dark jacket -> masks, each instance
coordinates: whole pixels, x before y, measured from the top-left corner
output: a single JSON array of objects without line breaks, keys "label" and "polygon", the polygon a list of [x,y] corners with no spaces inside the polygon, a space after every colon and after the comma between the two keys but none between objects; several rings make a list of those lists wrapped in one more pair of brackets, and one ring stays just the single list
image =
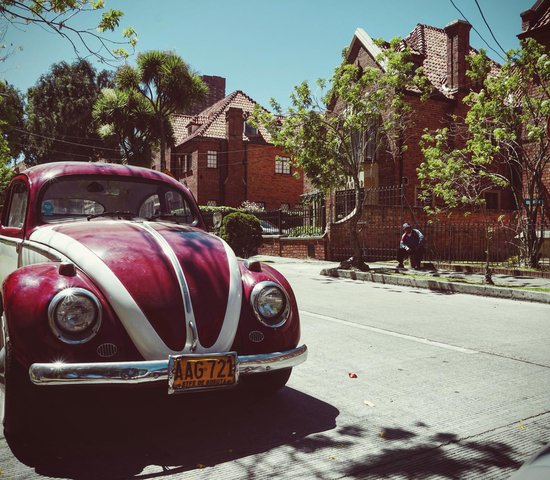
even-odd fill
[{"label": "dark jacket", "polygon": [[424,242],[424,235],[417,229],[413,229],[409,234],[405,232],[401,238],[400,244],[400,248],[415,250],[416,249],[423,246]]}]

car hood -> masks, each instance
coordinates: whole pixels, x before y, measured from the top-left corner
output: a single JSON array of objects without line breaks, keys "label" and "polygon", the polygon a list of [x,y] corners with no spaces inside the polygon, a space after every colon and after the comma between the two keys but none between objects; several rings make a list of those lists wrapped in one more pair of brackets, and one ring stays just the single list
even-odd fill
[{"label": "car hood", "polygon": [[236,256],[224,241],[199,229],[166,223],[100,220],[42,227],[32,233],[30,240],[50,248],[66,257],[85,273],[102,292],[136,346],[145,359],[161,359],[170,354],[229,351],[235,337],[240,313],[242,294],[241,276]]}]

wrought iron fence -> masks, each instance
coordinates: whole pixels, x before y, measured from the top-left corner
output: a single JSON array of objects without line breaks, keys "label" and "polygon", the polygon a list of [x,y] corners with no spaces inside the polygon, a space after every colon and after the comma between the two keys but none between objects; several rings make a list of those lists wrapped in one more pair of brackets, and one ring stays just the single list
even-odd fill
[{"label": "wrought iron fence", "polygon": [[[520,249],[520,237],[516,229],[501,225],[491,225],[487,227],[483,224],[475,223],[461,224],[425,223],[414,227],[420,229],[426,238],[424,261],[439,262],[468,263],[477,263],[485,261],[487,249],[489,253],[489,260],[492,265],[515,267],[521,266]],[[369,226],[360,229],[359,237],[363,255],[367,261],[395,260],[402,232],[401,225],[390,226]],[[335,233],[331,231],[331,255],[333,260],[341,260],[349,258],[353,252],[349,235],[347,231],[342,233],[336,238]],[[540,262],[541,266],[550,266],[550,245],[543,244]],[[546,232],[550,229],[550,225],[540,229]],[[544,240],[550,243],[550,238]]]},{"label": "wrought iron fence", "polygon": [[[401,202],[401,188],[397,185],[363,188],[360,189],[360,201],[365,205],[392,206],[398,206]],[[351,189],[335,191],[335,199],[334,206],[335,220],[341,220],[351,213],[355,207],[355,191]]]},{"label": "wrought iron fence", "polygon": [[[260,224],[262,228],[263,235],[274,235],[298,237],[309,236],[320,236],[324,233],[326,224],[325,217],[325,209],[324,204],[315,204],[286,211],[282,210],[250,212],[260,220]],[[208,229],[213,231],[213,213],[209,212],[203,212],[202,214]]]}]

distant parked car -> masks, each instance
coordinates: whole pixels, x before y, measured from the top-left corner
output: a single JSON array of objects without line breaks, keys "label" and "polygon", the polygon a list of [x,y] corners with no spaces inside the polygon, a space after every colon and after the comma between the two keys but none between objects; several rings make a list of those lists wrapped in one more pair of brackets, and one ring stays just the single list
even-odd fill
[{"label": "distant parked car", "polygon": [[260,219],[260,224],[264,235],[280,235],[281,233],[280,229],[277,226],[270,222],[266,220],[262,219]]},{"label": "distant parked car", "polygon": [[277,389],[285,385],[293,367],[306,360],[307,346],[299,345],[300,333],[299,315],[294,294],[287,280],[272,267],[256,262],[239,261],[225,241],[205,231],[205,225],[190,191],[176,180],[157,171],[122,165],[71,162],[45,164],[31,168],[14,177],[7,191],[0,226],[0,259],[1,305],[0,366],[3,393],[4,425],[7,434],[34,428],[33,420],[42,414],[41,394],[63,385],[75,391],[82,385],[136,388],[136,400],[146,384],[155,384],[167,394],[191,393],[248,384],[252,391]]}]

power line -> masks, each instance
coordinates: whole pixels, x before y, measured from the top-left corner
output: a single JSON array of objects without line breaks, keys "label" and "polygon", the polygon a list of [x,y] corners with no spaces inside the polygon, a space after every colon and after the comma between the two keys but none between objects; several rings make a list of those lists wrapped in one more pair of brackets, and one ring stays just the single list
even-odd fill
[{"label": "power line", "polygon": [[459,12],[463,19],[469,23],[474,31],[475,31],[480,38],[487,46],[487,47],[495,53],[504,61],[506,60],[502,55],[489,44],[481,34],[472,24],[466,17],[453,1],[454,0],[449,0],[455,9]]},{"label": "power line", "polygon": [[492,37],[498,46],[503,52],[506,56],[506,52],[504,49],[500,44],[496,38],[490,26],[487,21],[481,8],[478,2],[478,0],[474,0],[481,15],[483,20],[489,31]]}]

